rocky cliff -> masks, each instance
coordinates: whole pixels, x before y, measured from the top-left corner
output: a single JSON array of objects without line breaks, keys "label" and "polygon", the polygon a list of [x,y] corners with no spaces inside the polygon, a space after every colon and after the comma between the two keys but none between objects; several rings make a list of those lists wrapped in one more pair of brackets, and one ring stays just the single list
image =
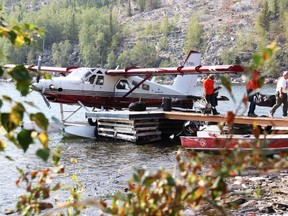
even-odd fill
[{"label": "rocky cliff", "polygon": [[[124,24],[129,26],[130,31],[127,32],[124,42],[124,47],[132,47],[140,37],[135,37],[135,26],[142,27],[136,31],[143,30],[147,24],[157,22],[163,18],[163,16],[167,16],[169,20],[175,27],[173,31],[168,36],[168,45],[166,50],[159,50],[159,55],[168,58],[172,56],[177,59],[180,63],[183,59],[184,55],[183,48],[185,46],[187,31],[190,19],[192,15],[196,15],[199,17],[199,21],[203,28],[205,40],[203,41],[201,53],[203,54],[202,64],[222,64],[220,56],[224,49],[228,50],[233,48],[238,37],[245,37],[245,32],[250,33],[253,28],[255,20],[255,16],[260,10],[255,2],[247,0],[216,0],[212,1],[208,0],[196,0],[192,1],[186,0],[168,0],[162,2],[161,8],[147,12],[139,13],[135,7],[131,17],[126,16],[123,10],[119,9],[120,16],[118,18],[119,23]],[[161,36],[151,36],[149,40],[154,41],[157,47]],[[242,54],[242,60],[246,62],[251,54],[245,55]]]}]

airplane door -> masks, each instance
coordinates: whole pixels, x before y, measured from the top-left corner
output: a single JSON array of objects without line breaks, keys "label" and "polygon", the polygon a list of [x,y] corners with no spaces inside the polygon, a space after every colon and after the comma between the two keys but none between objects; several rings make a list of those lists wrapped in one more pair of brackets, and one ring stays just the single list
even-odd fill
[{"label": "airplane door", "polygon": [[87,78],[85,82],[83,83],[83,87],[82,89],[84,93],[84,94],[88,94],[92,96],[95,96],[99,94],[99,91],[101,91],[103,87],[104,83],[104,76],[102,75],[96,75],[94,74]]},{"label": "airplane door", "polygon": [[118,97],[120,97],[125,95],[130,89],[130,87],[128,81],[125,79],[121,79],[116,83],[115,88],[115,95],[113,96]]},{"label": "airplane door", "polygon": [[82,89],[85,95],[85,92],[92,91],[94,86],[96,75],[92,75],[88,77],[86,77],[88,78],[84,81]]}]

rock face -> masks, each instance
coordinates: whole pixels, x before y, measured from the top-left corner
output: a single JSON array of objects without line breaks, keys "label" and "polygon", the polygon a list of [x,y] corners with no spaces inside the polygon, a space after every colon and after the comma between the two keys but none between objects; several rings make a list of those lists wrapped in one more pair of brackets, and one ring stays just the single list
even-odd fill
[{"label": "rock face", "polygon": [[[163,56],[165,58],[173,56],[180,63],[186,54],[183,52],[186,40],[187,32],[192,15],[197,15],[204,31],[205,41],[203,41],[203,50],[199,50],[202,54],[203,58],[201,63],[204,65],[207,64],[222,64],[220,56],[224,49],[232,49],[235,45],[236,38],[245,36],[245,32],[249,33],[253,29],[255,18],[255,16],[260,10],[255,2],[247,0],[240,0],[236,1],[228,0],[216,0],[212,1],[206,0],[191,1],[185,0],[170,0],[162,2],[161,8],[146,12],[140,13],[137,10],[133,12],[131,17],[126,17],[123,12],[118,18],[119,23],[125,24],[131,27],[140,25],[140,23],[143,30],[148,23],[153,24],[165,16],[168,17],[169,23],[173,23],[174,29],[168,36],[168,44],[167,49],[159,50],[159,56]],[[123,47],[124,48],[132,47],[141,37],[135,37],[135,32],[131,30],[127,32]],[[152,37],[148,40],[155,42],[156,46],[158,45],[161,37]],[[247,56],[243,56],[239,63],[248,60]],[[195,47],[190,48],[195,49]]]}]

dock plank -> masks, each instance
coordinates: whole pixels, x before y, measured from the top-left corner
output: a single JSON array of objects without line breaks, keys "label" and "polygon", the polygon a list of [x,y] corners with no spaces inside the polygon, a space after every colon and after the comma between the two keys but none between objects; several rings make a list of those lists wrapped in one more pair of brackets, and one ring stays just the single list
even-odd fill
[{"label": "dock plank", "polygon": [[[123,121],[126,120],[149,119],[167,119],[174,120],[197,121],[220,122],[226,122],[226,115],[209,115],[200,113],[190,112],[171,111],[167,112],[161,111],[128,111],[116,111],[96,112],[92,112],[86,113],[86,118],[96,118],[101,119],[106,118]],[[234,123],[237,124],[253,124],[254,121],[259,125],[268,126],[266,125],[277,126],[282,126],[287,127],[288,123],[288,118],[281,118],[259,117],[236,116]]]},{"label": "dock plank", "polygon": [[[181,120],[201,121],[216,122],[220,123],[221,122],[226,122],[227,115],[208,115],[196,113],[172,112],[164,112],[164,118],[166,119]],[[270,125],[271,126],[288,126],[288,118],[280,118],[260,117],[252,117],[240,116],[236,116],[234,120],[235,125],[236,124],[251,124],[256,123],[257,125],[266,126]]]}]

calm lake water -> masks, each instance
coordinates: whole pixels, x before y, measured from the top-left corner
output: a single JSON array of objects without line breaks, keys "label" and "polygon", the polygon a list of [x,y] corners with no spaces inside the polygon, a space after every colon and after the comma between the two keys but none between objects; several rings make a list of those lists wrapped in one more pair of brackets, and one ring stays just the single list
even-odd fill
[{"label": "calm lake water", "polygon": [[[172,172],[176,165],[175,155],[180,145],[168,145],[165,143],[138,145],[124,142],[101,142],[88,139],[76,138],[65,138],[62,131],[49,133],[50,139],[50,147],[53,149],[60,146],[62,150],[62,157],[61,162],[66,168],[66,176],[61,178],[61,182],[71,186],[70,174],[76,173],[86,190],[82,193],[84,197],[98,197],[112,194],[118,190],[122,190],[127,186],[127,182],[132,176],[134,168],[139,168],[144,166],[151,172],[156,171],[160,166]],[[19,195],[24,191],[16,188],[15,183],[18,176],[17,166],[25,170],[32,170],[48,166],[36,158],[34,154],[37,144],[32,146],[25,154],[12,145],[8,145],[6,152],[1,152],[0,175],[0,215],[4,213],[5,208],[14,208]],[[19,93],[14,90],[13,84],[9,83],[0,83],[0,95],[4,94],[22,102],[26,100],[34,102],[40,110],[27,106],[28,112],[38,112],[39,110],[44,113],[50,118],[55,117],[60,119],[59,104],[52,104],[52,108],[48,109],[38,93],[33,92],[26,98],[20,97]],[[225,95],[231,99],[228,101],[219,102],[218,111],[223,114],[230,110],[233,111],[239,109],[238,115],[242,113],[247,114],[244,106],[239,106],[241,99],[245,93],[245,85],[233,85],[233,91],[236,100],[235,104],[225,89],[220,90],[220,95]],[[265,85],[261,92],[264,94],[274,94],[275,90],[275,85]],[[268,115],[270,108],[262,107],[257,107],[255,112],[259,115]],[[64,201],[67,200],[67,194],[61,195],[57,193],[55,199]],[[79,120],[84,120],[84,111],[75,117]],[[74,165],[70,163],[70,158],[76,158],[79,163]],[[201,95],[202,87],[200,84],[195,95]],[[282,115],[282,111],[280,107],[275,114],[276,117]],[[4,158],[6,155],[12,157],[15,161],[10,161]],[[7,111],[9,107],[5,106],[0,110],[3,112]],[[96,212],[87,214],[91,215],[96,215]]]}]

